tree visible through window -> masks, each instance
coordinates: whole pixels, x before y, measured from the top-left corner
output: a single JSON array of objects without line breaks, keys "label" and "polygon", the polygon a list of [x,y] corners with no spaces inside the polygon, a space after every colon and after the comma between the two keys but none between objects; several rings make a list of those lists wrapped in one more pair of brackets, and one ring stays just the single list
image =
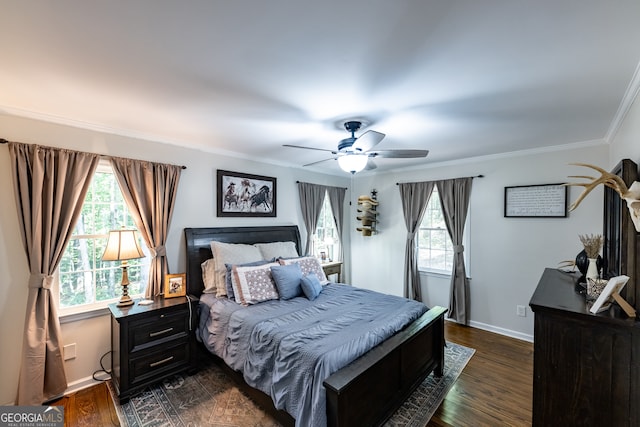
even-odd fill
[{"label": "tree visible through window", "polygon": [[[137,229],[129,213],[110,165],[100,165],[94,176],[82,208],[82,212],[69,243],[62,257],[58,271],[59,275],[59,299],[61,307],[70,307],[101,302],[119,298],[123,292],[120,285],[122,272],[118,261],[101,261],[109,231],[120,228]],[[147,282],[149,261],[148,257],[129,261],[129,295],[141,294]],[[140,244],[146,255],[146,245]]]},{"label": "tree visible through window", "polygon": [[453,246],[447,230],[446,225],[440,203],[439,196],[436,188],[434,188],[426,209],[422,222],[419,229],[417,241],[418,247],[418,265],[419,269],[433,270],[442,272],[451,273],[453,266]]},{"label": "tree visible through window", "polygon": [[314,236],[313,243],[313,255],[319,258],[321,257],[321,253],[324,252],[327,260],[335,260],[338,256],[340,245],[334,218],[332,212],[329,198],[326,194],[325,197]]}]

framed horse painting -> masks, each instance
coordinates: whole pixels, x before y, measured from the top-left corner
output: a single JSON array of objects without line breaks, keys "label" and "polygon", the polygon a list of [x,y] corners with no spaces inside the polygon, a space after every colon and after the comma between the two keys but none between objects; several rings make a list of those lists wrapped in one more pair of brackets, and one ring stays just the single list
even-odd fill
[{"label": "framed horse painting", "polygon": [[217,170],[217,217],[276,217],[276,178],[236,172],[221,170]]}]

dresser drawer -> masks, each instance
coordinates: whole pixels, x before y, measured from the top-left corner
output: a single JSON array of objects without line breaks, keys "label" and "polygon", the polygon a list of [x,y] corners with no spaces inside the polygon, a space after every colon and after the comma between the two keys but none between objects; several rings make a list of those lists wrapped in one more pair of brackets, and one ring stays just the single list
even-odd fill
[{"label": "dresser drawer", "polygon": [[135,352],[166,341],[181,338],[187,336],[189,329],[189,314],[183,310],[156,315],[140,321],[131,322],[130,335],[130,342],[129,351]]},{"label": "dresser drawer", "polygon": [[130,382],[131,386],[135,386],[152,378],[162,376],[163,372],[173,372],[178,369],[187,365],[189,360],[189,343],[187,339],[176,341],[167,346],[162,346],[152,351],[140,352],[139,356],[130,358]]}]

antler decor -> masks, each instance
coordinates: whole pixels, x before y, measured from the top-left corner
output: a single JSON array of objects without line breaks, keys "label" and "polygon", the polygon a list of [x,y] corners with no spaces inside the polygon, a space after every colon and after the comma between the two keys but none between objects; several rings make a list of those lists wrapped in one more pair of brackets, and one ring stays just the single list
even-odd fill
[{"label": "antler decor", "polygon": [[574,165],[587,167],[598,171],[601,175],[598,179],[590,176],[568,176],[571,178],[578,178],[590,180],[590,182],[580,183],[568,183],[563,185],[572,186],[583,186],[585,189],[570,207],[570,211],[573,211],[580,203],[597,185],[602,184],[612,189],[617,192],[621,199],[625,200],[633,223],[637,232],[640,232],[640,182],[634,181],[628,189],[622,178],[603,169],[597,166],[583,163],[570,163]]}]

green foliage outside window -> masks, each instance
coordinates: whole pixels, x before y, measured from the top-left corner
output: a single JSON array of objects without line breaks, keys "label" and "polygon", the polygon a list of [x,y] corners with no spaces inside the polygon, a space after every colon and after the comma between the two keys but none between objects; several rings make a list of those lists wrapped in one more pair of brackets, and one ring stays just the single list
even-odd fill
[{"label": "green foliage outside window", "polygon": [[[59,299],[61,307],[69,307],[109,300],[120,297],[123,291],[120,285],[122,272],[119,261],[101,261],[109,231],[123,227],[136,228],[125,204],[120,189],[110,168],[106,171],[99,170],[95,173],[89,190],[83,205],[81,215],[74,229],[73,234],[60,262],[59,271]],[[129,261],[129,294],[134,295],[142,293],[147,282],[149,257]],[[146,254],[146,247],[141,241],[141,246]]]}]

